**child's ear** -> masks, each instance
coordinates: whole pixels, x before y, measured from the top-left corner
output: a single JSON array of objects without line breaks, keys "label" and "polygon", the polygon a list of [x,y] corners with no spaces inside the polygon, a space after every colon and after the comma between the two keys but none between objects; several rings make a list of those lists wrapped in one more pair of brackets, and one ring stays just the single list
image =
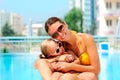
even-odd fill
[{"label": "child's ear", "polygon": [[45,57],[42,53],[41,55],[40,53],[39,58],[45,58]]}]

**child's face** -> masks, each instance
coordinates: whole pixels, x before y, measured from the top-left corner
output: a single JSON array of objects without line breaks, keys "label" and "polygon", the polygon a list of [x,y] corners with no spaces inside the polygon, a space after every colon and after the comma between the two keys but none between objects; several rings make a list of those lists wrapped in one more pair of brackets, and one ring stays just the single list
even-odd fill
[{"label": "child's face", "polygon": [[64,54],[64,49],[61,42],[57,42],[59,43],[52,41],[50,43],[49,49],[48,47],[49,57],[53,57],[58,56],[62,54]]}]

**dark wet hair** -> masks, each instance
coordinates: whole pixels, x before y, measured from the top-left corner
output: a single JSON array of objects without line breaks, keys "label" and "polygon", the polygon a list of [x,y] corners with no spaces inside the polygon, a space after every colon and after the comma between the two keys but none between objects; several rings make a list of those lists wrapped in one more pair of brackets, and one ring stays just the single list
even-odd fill
[{"label": "dark wet hair", "polygon": [[48,32],[49,26],[53,24],[58,21],[62,23],[64,23],[60,18],[56,17],[50,17],[45,23],[45,29],[48,34]]}]

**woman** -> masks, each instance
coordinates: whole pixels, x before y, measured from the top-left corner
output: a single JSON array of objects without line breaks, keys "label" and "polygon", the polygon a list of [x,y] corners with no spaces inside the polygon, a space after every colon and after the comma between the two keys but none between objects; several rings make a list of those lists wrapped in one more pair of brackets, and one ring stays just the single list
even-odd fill
[{"label": "woman", "polygon": [[[65,49],[68,50],[72,50],[75,54],[76,55],[79,57],[81,63],[84,63],[82,64],[78,64],[62,62],[58,65],[57,66],[58,71],[59,71],[67,72],[71,70],[81,73],[78,76],[80,80],[82,79],[85,80],[96,80],[98,77],[98,75],[100,71],[100,65],[99,58],[96,45],[92,36],[88,34],[82,33],[77,33],[68,29],[68,25],[64,22],[58,18],[56,17],[52,17],[50,18],[46,21],[45,26],[46,31],[51,37],[59,40],[63,42],[64,46]],[[71,76],[66,76],[66,75],[62,78],[68,78]],[[89,57],[89,60],[87,59],[84,60],[85,57],[86,59],[86,56]],[[48,63],[43,63],[46,64]],[[86,64],[88,65],[83,65]],[[43,59],[42,61],[44,61]],[[39,63],[38,64],[39,66]]]}]

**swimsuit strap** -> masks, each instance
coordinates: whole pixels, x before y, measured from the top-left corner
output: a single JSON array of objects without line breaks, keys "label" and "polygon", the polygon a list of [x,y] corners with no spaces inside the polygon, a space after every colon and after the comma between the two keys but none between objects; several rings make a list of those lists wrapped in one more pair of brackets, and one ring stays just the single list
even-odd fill
[{"label": "swimsuit strap", "polygon": [[84,52],[84,48],[82,46],[81,40],[80,39],[77,33],[77,32],[72,30],[71,32],[75,35],[77,40],[77,45],[79,46],[78,49],[79,47],[82,53]]},{"label": "swimsuit strap", "polygon": [[79,59],[81,64],[89,65],[90,63],[89,57],[88,53],[86,53],[83,47],[80,39],[78,35],[77,36],[77,32],[73,31],[70,31],[74,34],[75,34],[77,40],[77,44],[79,47],[82,53],[80,54]]}]

